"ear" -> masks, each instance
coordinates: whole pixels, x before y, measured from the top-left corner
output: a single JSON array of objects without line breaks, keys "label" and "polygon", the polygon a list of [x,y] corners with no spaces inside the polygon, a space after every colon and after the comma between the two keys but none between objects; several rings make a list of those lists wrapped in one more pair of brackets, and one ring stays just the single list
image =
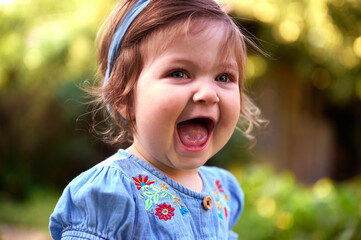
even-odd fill
[{"label": "ear", "polygon": [[125,119],[127,118],[127,109],[125,104],[120,104],[117,106],[117,110],[120,115]]},{"label": "ear", "polygon": [[[132,106],[128,106],[125,104],[119,104],[117,108],[118,113],[125,119],[128,121],[132,121],[135,120],[135,116],[134,107]],[[128,115],[128,109],[129,111],[130,115],[129,117]],[[130,117],[130,120],[129,118]]]},{"label": "ear", "polygon": [[[135,121],[135,107],[134,94],[136,86],[137,85],[135,85],[130,93],[126,94],[125,95],[123,91],[123,96],[118,105],[117,110],[118,112],[125,120],[130,121]],[[129,112],[129,116],[128,114]]]}]

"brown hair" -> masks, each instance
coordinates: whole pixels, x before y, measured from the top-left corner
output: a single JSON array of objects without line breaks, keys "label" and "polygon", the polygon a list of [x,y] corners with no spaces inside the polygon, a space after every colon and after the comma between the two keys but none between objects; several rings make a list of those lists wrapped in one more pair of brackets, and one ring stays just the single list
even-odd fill
[{"label": "brown hair", "polygon": [[[187,34],[194,21],[199,21],[208,27],[207,22],[211,20],[223,22],[227,30],[224,43],[225,57],[230,56],[232,51],[237,51],[236,58],[239,66],[241,99],[241,108],[239,126],[237,129],[244,133],[246,136],[251,137],[250,132],[255,124],[257,127],[261,121],[259,117],[260,111],[244,93],[245,69],[247,53],[246,50],[246,43],[254,44],[245,37],[227,14],[212,0],[153,0],[146,6],[133,22],[127,31],[120,45],[112,71],[107,84],[105,87],[96,87],[89,91],[95,96],[93,103],[110,112],[109,118],[113,124],[103,132],[104,137],[103,141],[116,145],[120,145],[132,142],[132,133],[134,129],[134,122],[131,121],[130,108],[133,103],[133,89],[141,71],[146,58],[144,49],[149,41],[159,36],[163,35],[161,48],[164,48],[174,40],[180,34]],[[108,52],[112,38],[118,24],[124,15],[137,0],[128,0],[124,3],[117,7],[102,26],[98,34],[98,59],[100,78],[102,81],[106,73]],[[126,106],[126,116],[123,118],[119,116],[118,110],[121,105]],[[247,124],[244,123],[246,119]]]}]

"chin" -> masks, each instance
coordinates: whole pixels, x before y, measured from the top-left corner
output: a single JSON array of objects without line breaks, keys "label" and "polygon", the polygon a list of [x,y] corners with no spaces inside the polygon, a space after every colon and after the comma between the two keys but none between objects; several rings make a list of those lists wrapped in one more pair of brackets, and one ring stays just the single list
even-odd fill
[{"label": "chin", "polygon": [[177,169],[188,170],[192,170],[197,169],[202,166],[208,161],[211,156],[210,157],[194,156],[194,153],[192,157],[184,157],[180,159],[176,167]]}]

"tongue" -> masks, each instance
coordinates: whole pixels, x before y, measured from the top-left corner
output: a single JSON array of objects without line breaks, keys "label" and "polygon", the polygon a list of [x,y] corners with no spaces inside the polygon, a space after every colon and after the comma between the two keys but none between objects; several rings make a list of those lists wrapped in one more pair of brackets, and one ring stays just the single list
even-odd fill
[{"label": "tongue", "polygon": [[201,146],[207,141],[208,135],[208,130],[203,121],[202,121],[198,119],[194,119],[194,120],[185,121],[178,124],[177,128],[180,139],[183,144],[190,147],[197,146]]}]

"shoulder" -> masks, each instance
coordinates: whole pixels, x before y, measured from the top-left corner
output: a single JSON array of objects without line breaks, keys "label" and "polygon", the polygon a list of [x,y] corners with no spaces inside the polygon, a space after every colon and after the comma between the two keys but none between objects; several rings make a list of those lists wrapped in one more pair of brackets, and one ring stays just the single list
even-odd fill
[{"label": "shoulder", "polygon": [[230,222],[230,226],[233,226],[238,220],[242,213],[244,206],[244,193],[238,181],[230,171],[221,168],[215,167],[204,166],[200,168],[200,170],[202,175],[204,179],[211,188],[217,193],[218,199],[223,199],[225,204],[230,211],[231,215],[229,220]]},{"label": "shoulder", "polygon": [[127,175],[127,169],[131,167],[131,163],[121,156],[116,154],[111,157],[81,174],[69,183],[69,184],[64,190],[50,218],[50,230],[51,234],[54,239],[60,239],[63,234],[70,234],[85,237],[91,239],[97,239],[89,236],[99,236],[99,239],[103,238],[110,239],[114,238],[115,234],[114,229],[124,228],[123,230],[129,237],[132,233],[131,221],[135,218],[134,211],[127,212],[127,217],[122,216],[125,212],[124,208],[128,211],[135,208],[135,202],[133,194],[135,190],[134,182],[131,177]]},{"label": "shoulder", "polygon": [[128,169],[132,168],[132,162],[123,155],[120,155],[117,153],[82,173],[72,180],[64,190],[63,194],[71,194],[74,199],[88,197],[93,194],[105,194],[110,193],[116,195],[122,195],[122,191],[131,192],[133,189],[132,182],[132,178],[128,174]]},{"label": "shoulder", "polygon": [[231,190],[231,189],[235,188],[235,190],[240,191],[239,194],[243,195],[243,192],[237,180],[232,173],[227,170],[218,167],[210,166],[204,166],[200,168],[200,169],[202,176],[208,180],[214,180],[218,182],[222,182],[222,185],[227,188]]}]

